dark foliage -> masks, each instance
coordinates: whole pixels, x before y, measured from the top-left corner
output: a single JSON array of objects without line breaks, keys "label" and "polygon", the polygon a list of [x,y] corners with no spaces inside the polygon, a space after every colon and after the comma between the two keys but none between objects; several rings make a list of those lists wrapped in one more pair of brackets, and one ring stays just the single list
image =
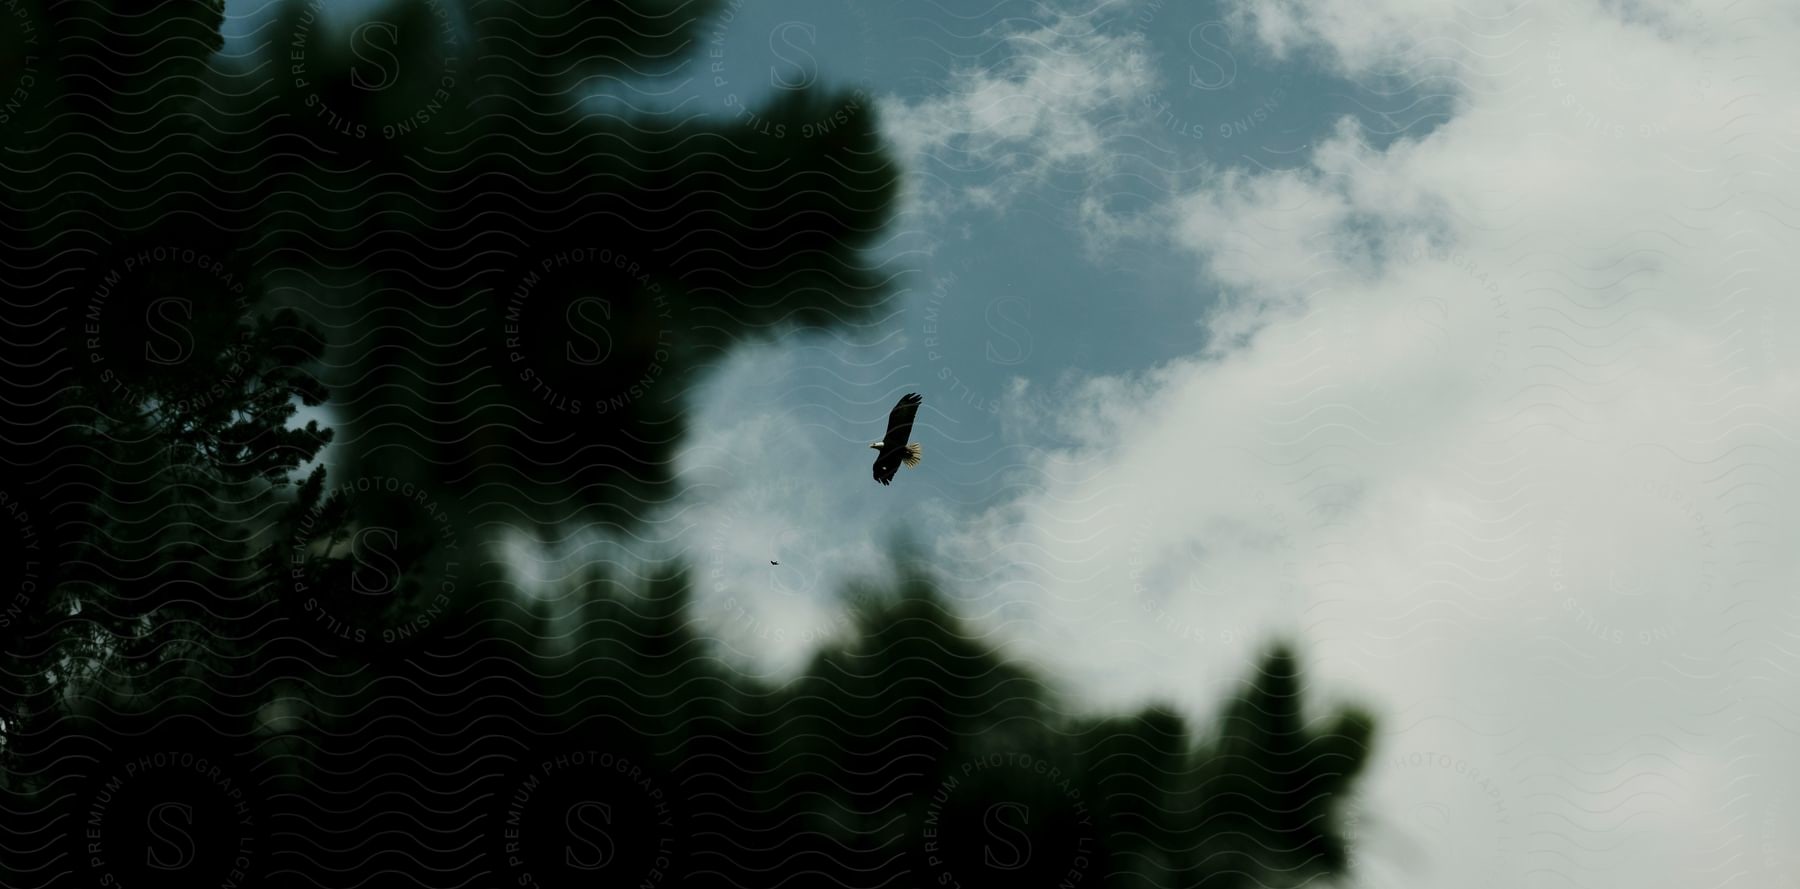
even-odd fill
[{"label": "dark foliage", "polygon": [[[798,141],[685,115],[594,115],[570,98],[584,78],[654,69],[690,53],[714,3],[651,0],[394,3],[372,18],[402,80],[376,88],[352,41],[305,2],[283,5],[261,56],[221,58],[220,3],[165,0],[125,12],[92,0],[19,0],[1,75],[30,86],[0,126],[6,324],[7,591],[0,654],[2,885],[1062,885],[1293,885],[1343,868],[1345,852],[1326,815],[1365,760],[1371,723],[1359,713],[1307,718],[1293,654],[1270,652],[1205,737],[1165,710],[1105,718],[1076,715],[1030,671],[997,656],[946,613],[925,577],[902,569],[890,587],[866,590],[861,632],[779,688],[737,676],[692,626],[679,566],[639,584],[587,573],[547,602],[520,595],[494,561],[492,545],[507,528],[631,527],[646,504],[672,494],[669,463],[693,369],[780,325],[831,325],[866,315],[883,291],[861,254],[886,222],[898,184],[865,102],[849,127]],[[843,98],[804,90],[758,112],[768,121],[813,119]],[[295,416],[324,404],[334,429]]]}]

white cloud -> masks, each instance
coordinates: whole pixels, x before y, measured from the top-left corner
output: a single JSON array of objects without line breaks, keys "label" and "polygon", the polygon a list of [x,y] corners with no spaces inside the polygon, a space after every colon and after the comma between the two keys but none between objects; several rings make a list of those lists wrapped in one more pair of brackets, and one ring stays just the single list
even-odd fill
[{"label": "white cloud", "polygon": [[[837,387],[795,385],[796,380],[817,379],[821,368],[840,379],[858,374],[858,360],[879,349],[826,337],[792,334],[780,345],[743,345],[724,358],[691,415],[691,424],[675,457],[679,493],[648,519],[641,534],[662,544],[645,550],[678,557],[691,571],[694,613],[701,633],[722,644],[722,653],[744,671],[772,676],[790,675],[801,667],[821,642],[846,635],[853,621],[843,597],[855,580],[886,577],[892,516],[871,507],[869,470],[875,455],[857,435],[877,430],[896,398],[876,383],[854,389],[854,395],[875,399],[866,403],[844,399]],[[927,426],[934,422],[928,410],[918,421]]]},{"label": "white cloud", "polygon": [[[996,36],[998,62],[989,67],[968,64],[952,69],[937,94],[911,101],[892,95],[883,102],[883,131],[909,172],[912,209],[929,219],[961,207],[998,209],[1058,172],[1075,171],[1094,177],[1122,162],[1118,137],[1125,124],[1142,116],[1137,101],[1153,84],[1141,41],[1134,35],[1113,35],[1098,29],[1090,16],[1061,14],[1044,23],[1028,23]],[[963,180],[974,173],[979,183]]]},{"label": "white cloud", "polygon": [[1291,630],[1335,691],[1368,694],[1386,713],[1381,762],[1365,793],[1385,820],[1358,835],[1368,885],[1767,885],[1794,877],[1756,838],[1765,821],[1789,836],[1800,822],[1786,795],[1800,769],[1747,751],[1790,749],[1799,610],[1792,606],[1800,516],[1789,471],[1800,436],[1800,306],[1790,296],[1800,272],[1800,65],[1800,15],[1769,5],[1631,4],[1622,18],[1599,7],[1330,2],[1250,4],[1245,20],[1290,52],[1324,52],[1349,76],[1455,74],[1456,115],[1437,129],[1376,150],[1349,127],[1316,144],[1303,170],[1227,175],[1164,206],[1168,244],[1201,255],[1231,303],[1212,323],[1229,347],[1129,377],[1092,380],[1030,397],[1074,428],[1073,443],[1036,459],[1032,494],[991,510],[942,547],[947,557],[1011,570],[967,595],[1029,651],[1108,704],[1166,695],[1203,708],[1243,669],[1248,641]]}]

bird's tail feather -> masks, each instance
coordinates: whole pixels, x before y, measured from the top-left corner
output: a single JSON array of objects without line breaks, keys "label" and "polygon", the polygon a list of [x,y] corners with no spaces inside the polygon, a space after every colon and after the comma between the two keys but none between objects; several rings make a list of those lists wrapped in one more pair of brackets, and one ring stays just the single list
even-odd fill
[{"label": "bird's tail feather", "polygon": [[906,446],[906,455],[903,459],[904,465],[908,467],[916,467],[922,460],[922,444],[916,443],[911,443]]}]

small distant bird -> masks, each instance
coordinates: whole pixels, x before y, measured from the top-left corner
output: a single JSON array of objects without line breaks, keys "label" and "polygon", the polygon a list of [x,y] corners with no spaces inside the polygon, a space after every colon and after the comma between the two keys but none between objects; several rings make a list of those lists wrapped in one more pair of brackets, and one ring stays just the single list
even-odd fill
[{"label": "small distant bird", "polygon": [[776,561],[771,559],[770,563],[772,566],[780,564]]},{"label": "small distant bird", "polygon": [[922,397],[914,392],[902,397],[891,411],[886,434],[882,440],[871,443],[869,447],[878,450],[878,455],[873,466],[873,478],[882,485],[889,485],[902,464],[908,467],[916,467],[922,461],[922,446],[918,443],[907,443]]}]

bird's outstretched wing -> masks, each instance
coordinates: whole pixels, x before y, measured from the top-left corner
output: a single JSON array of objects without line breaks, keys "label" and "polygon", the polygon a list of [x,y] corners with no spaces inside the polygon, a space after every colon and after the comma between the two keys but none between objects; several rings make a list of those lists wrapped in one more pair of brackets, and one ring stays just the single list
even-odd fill
[{"label": "bird's outstretched wing", "polygon": [[882,439],[889,449],[906,447],[917,412],[923,397],[916,393],[910,393],[902,397],[890,413],[887,432]]}]

